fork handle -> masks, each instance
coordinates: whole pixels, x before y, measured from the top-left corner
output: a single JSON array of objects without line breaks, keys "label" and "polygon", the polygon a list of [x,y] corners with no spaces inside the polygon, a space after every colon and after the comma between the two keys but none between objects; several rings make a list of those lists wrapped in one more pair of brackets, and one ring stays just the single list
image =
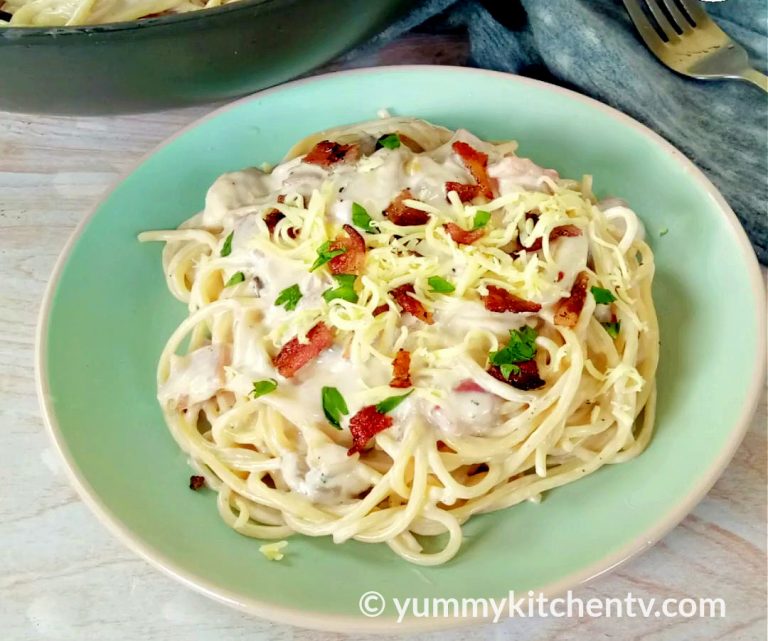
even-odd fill
[{"label": "fork handle", "polygon": [[759,87],[764,91],[768,93],[768,76],[752,68],[749,68],[739,74],[739,78]]}]

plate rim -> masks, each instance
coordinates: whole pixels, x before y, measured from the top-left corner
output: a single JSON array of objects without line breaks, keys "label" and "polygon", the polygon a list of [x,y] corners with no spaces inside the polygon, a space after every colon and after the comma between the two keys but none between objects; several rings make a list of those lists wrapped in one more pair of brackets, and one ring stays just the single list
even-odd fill
[{"label": "plate rim", "polygon": [[734,422],[726,444],[695,486],[668,513],[615,552],[580,570],[540,588],[539,592],[550,598],[587,583],[625,563],[651,547],[680,523],[706,495],[730,462],[746,433],[759,401],[762,388],[760,373],[766,366],[766,306],[759,263],[744,229],[728,203],[704,173],[684,154],[656,132],[623,112],[588,96],[550,83],[505,72],[448,65],[389,65],[338,71],[296,80],[260,91],[217,108],[183,127],[144,154],[118,176],[76,226],[57,258],[44,293],[38,317],[35,338],[35,386],[42,419],[47,433],[63,462],[71,485],[98,520],[127,547],[163,573],[199,593],[241,611],[278,623],[331,632],[352,633],[403,633],[444,629],[490,621],[481,617],[437,618],[406,618],[399,624],[389,618],[368,618],[364,616],[340,615],[284,607],[250,597],[245,597],[177,564],[132,533],[101,499],[76,465],[53,410],[48,383],[47,364],[47,340],[51,307],[64,268],[78,239],[107,200],[122,183],[150,158],[188,132],[246,103],[298,86],[324,82],[331,78],[398,71],[490,76],[502,81],[532,86],[547,92],[577,101],[637,131],[668,154],[705,191],[727,223],[749,266],[747,277],[757,304],[755,310],[757,332],[754,364],[746,400]]}]

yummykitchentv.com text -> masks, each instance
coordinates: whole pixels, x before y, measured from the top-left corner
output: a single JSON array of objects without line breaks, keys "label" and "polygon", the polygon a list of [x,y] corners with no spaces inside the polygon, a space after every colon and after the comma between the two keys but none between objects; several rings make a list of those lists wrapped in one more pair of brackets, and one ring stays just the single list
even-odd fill
[{"label": "yummykitchentv.com text", "polygon": [[441,618],[478,619],[496,622],[506,618],[550,618],[673,618],[724,618],[726,614],[726,604],[722,598],[701,597],[669,598],[641,597],[628,593],[623,597],[599,597],[581,598],[568,591],[564,596],[550,598],[538,592],[517,593],[510,591],[506,597],[494,598],[386,597],[376,591],[369,591],[361,595],[359,602],[360,613],[368,617],[376,617],[386,614],[390,617],[395,616],[398,623],[410,618]]}]

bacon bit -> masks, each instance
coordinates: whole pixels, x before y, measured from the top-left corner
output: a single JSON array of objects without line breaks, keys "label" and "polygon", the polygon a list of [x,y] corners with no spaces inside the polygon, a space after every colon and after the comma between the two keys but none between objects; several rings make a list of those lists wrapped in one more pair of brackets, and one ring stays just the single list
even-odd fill
[{"label": "bacon bit", "polygon": [[[574,225],[565,225],[563,226],[559,226],[552,229],[549,234],[549,239],[550,243],[561,237],[579,237],[582,233],[581,229]],[[522,248],[529,252],[538,251],[542,248],[543,244],[542,238],[537,238],[529,248]]]},{"label": "bacon bit", "polygon": [[389,308],[389,304],[378,305],[373,311],[372,314],[375,317],[383,313],[387,312]]},{"label": "bacon bit", "polygon": [[493,192],[491,180],[487,172],[488,155],[478,151],[465,142],[458,141],[453,143],[452,148],[461,158],[467,168],[473,176],[481,189],[480,194],[489,199],[493,198]]},{"label": "bacon bit", "polygon": [[196,491],[202,488],[205,484],[205,478],[202,476],[192,475],[194,476],[190,476],[189,485],[189,489]]},{"label": "bacon bit", "polygon": [[273,361],[273,363],[281,375],[287,378],[294,376],[298,370],[313,360],[323,351],[331,346],[333,342],[333,331],[322,322],[318,322],[307,334],[308,342],[304,344],[300,343],[298,338],[294,338],[284,345]]},{"label": "bacon bit", "polygon": [[406,226],[422,225],[427,223],[429,219],[429,215],[427,212],[410,207],[404,204],[405,200],[413,199],[413,194],[406,188],[389,204],[384,213],[395,225]]},{"label": "bacon bit", "polygon": [[471,379],[465,379],[458,384],[454,389],[454,391],[459,392],[479,392],[483,393],[487,391],[476,382]]},{"label": "bacon bit", "polygon": [[469,202],[480,195],[481,191],[481,186],[476,184],[466,184],[450,181],[445,183],[446,199],[448,201],[447,194],[451,191],[455,191],[459,197],[460,201],[463,203]]},{"label": "bacon bit", "polygon": [[400,349],[393,360],[393,377],[389,385],[390,387],[399,388],[408,388],[412,386],[410,374],[411,355],[409,351]]},{"label": "bacon bit", "polygon": [[537,363],[534,359],[516,364],[519,369],[519,373],[511,373],[509,379],[504,378],[500,368],[496,365],[489,368],[488,373],[495,378],[516,388],[524,391],[540,388],[546,384],[544,380],[540,377]]},{"label": "bacon bit", "polygon": [[356,453],[361,453],[371,438],[380,432],[392,426],[394,420],[388,415],[379,413],[374,405],[365,407],[356,413],[350,420],[349,426],[353,441],[353,445],[348,451],[348,455],[350,456]]},{"label": "bacon bit", "polygon": [[[286,216],[276,208],[273,208],[265,214],[264,219],[270,235],[274,235],[275,228],[279,221]],[[288,237],[295,239],[299,231],[292,227],[287,230]],[[285,202],[285,195],[280,194],[277,198],[277,202],[281,204]]]},{"label": "bacon bit", "polygon": [[305,155],[302,162],[310,164],[315,164],[327,168],[339,162],[351,162],[360,159],[360,147],[356,144],[347,145],[326,140],[318,143]]},{"label": "bacon bit", "polygon": [[397,136],[398,135],[401,142],[412,151],[416,153],[424,152],[424,148],[417,142],[413,139],[406,135],[402,134],[398,132]]},{"label": "bacon bit", "polygon": [[402,312],[407,313],[428,324],[433,324],[433,319],[432,314],[428,312],[420,301],[409,294],[414,294],[414,288],[412,284],[405,284],[394,289],[389,292],[395,301],[399,306]]},{"label": "bacon bit", "polygon": [[463,245],[469,245],[473,243],[484,235],[485,230],[481,229],[470,231],[465,230],[455,223],[450,222],[443,225],[444,228],[455,243]]},{"label": "bacon bit", "polygon": [[446,452],[453,453],[456,451],[448,445],[443,441],[441,440],[437,440],[436,443],[436,449],[441,452]]},{"label": "bacon bit", "polygon": [[561,282],[564,277],[564,272],[560,271],[559,270],[557,277],[557,282]]},{"label": "bacon bit", "polygon": [[351,274],[360,275],[363,271],[365,260],[366,245],[363,237],[350,225],[344,224],[343,229],[346,233],[347,237],[340,235],[330,244],[329,250],[333,251],[343,249],[345,252],[331,259],[328,264],[332,274]]},{"label": "bacon bit", "polygon": [[482,298],[485,307],[488,311],[500,313],[505,312],[513,312],[517,313],[528,312],[538,312],[541,308],[540,304],[530,301],[521,298],[504,289],[491,285],[487,285],[488,294]]},{"label": "bacon bit", "polygon": [[560,299],[556,305],[554,317],[554,324],[560,326],[571,327],[575,327],[578,321],[586,299],[587,289],[589,278],[586,272],[580,272],[576,278],[569,297]]}]

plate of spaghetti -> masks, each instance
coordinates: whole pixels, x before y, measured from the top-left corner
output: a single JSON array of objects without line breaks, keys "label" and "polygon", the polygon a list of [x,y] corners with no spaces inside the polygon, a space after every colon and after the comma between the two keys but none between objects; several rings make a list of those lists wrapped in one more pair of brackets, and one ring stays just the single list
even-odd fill
[{"label": "plate of spaghetti", "polygon": [[[349,72],[293,83],[224,108],[186,130],[145,159],[83,223],[60,261],[43,309],[39,335],[39,391],[46,420],[83,497],[112,530],[157,566],[214,598],[276,620],[339,631],[388,629],[395,613],[367,619],[357,606],[362,595],[470,598],[534,590],[553,595],[594,576],[648,547],[679,521],[709,489],[740,441],[758,397],[764,318],[756,260],[732,212],[702,174],[682,155],[642,126],[595,101],[533,81],[488,72],[419,67]],[[447,625],[458,621],[410,619],[398,625],[406,629]],[[321,587],[328,576],[338,577],[332,594]]]}]

